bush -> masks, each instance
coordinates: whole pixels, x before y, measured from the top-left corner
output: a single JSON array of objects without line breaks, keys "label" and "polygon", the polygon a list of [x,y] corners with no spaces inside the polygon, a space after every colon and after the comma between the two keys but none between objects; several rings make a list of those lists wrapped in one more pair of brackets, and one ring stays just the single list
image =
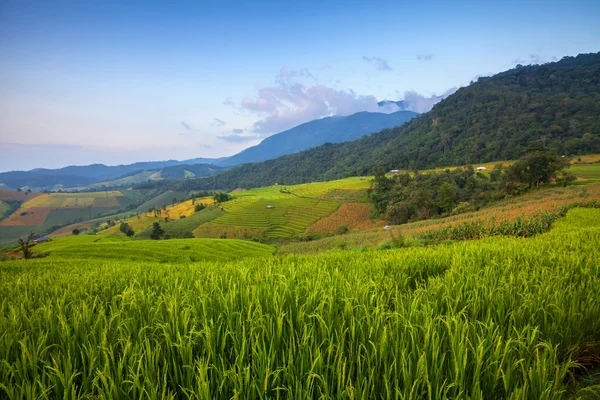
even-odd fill
[{"label": "bush", "polygon": [[345,225],[341,225],[336,229],[335,233],[338,235],[346,234],[349,230],[347,226]]},{"label": "bush", "polygon": [[72,230],[72,234],[74,235],[78,235],[80,234],[80,230],[76,228]]}]

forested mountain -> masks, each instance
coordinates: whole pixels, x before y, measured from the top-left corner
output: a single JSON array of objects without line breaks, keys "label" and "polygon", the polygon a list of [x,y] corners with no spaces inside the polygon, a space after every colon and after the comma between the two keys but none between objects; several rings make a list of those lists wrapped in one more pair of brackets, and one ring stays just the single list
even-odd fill
[{"label": "forested mountain", "polygon": [[520,66],[488,78],[482,78],[438,103],[432,110],[399,127],[388,129],[352,142],[328,144],[298,153],[259,163],[243,165],[212,177],[189,180],[175,184],[188,189],[231,189],[237,187],[255,187],[277,183],[289,184],[373,173],[376,167],[421,169],[518,158],[524,154],[528,145],[538,140],[545,147],[567,155],[600,152],[600,52],[564,58],[558,62],[539,65]]},{"label": "forested mountain", "polygon": [[366,112],[361,112],[342,117],[338,116],[328,117],[311,121],[297,126],[293,128],[266,138],[260,143],[222,161],[218,165],[233,166],[253,162],[257,162],[275,158],[284,155],[291,154],[327,143],[337,143],[355,140],[365,135],[385,129],[401,125],[419,114],[409,111],[398,111],[390,114]]}]

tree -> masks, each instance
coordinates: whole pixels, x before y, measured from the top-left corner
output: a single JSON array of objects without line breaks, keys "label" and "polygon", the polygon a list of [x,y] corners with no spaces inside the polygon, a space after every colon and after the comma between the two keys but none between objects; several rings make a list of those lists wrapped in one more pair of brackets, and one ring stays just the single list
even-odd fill
[{"label": "tree", "polygon": [[130,225],[128,223],[124,222],[123,221],[120,225],[119,229],[122,233],[127,234],[131,229]]},{"label": "tree", "polygon": [[507,180],[509,181],[527,184],[530,188],[542,184],[548,183],[554,179],[565,169],[569,167],[569,159],[558,156],[555,151],[546,151],[540,147],[532,147],[533,151],[527,154],[511,166],[507,168]]},{"label": "tree", "polygon": [[374,178],[371,183],[371,187],[369,190],[369,196],[370,200],[374,203],[374,214],[379,215],[384,214],[388,205],[390,193],[389,192],[392,185],[392,179],[386,177],[384,167],[379,167],[376,172]]},{"label": "tree", "polygon": [[33,231],[26,237],[25,241],[21,238],[18,239],[18,242],[21,247],[21,249],[23,253],[23,258],[26,259],[30,259],[32,255],[30,249],[30,244],[31,240],[35,234]]},{"label": "tree", "polygon": [[78,235],[80,234],[80,230],[77,228],[76,228],[72,230],[72,235]]},{"label": "tree", "polygon": [[457,195],[456,191],[450,183],[446,182],[439,187],[438,192],[438,204],[441,209],[445,212],[450,212],[456,206]]},{"label": "tree", "polygon": [[129,237],[131,237],[135,235],[135,234],[134,230],[130,229],[126,232],[126,236]]},{"label": "tree", "polygon": [[231,196],[224,192],[218,192],[213,195],[213,198],[216,203],[220,203],[225,202],[231,199]]},{"label": "tree", "polygon": [[172,205],[175,205],[177,203],[177,199],[175,196],[172,200]]},{"label": "tree", "polygon": [[152,227],[152,231],[150,235],[150,238],[154,240],[158,240],[162,238],[164,234],[164,231],[158,222],[154,222]]},{"label": "tree", "polygon": [[200,204],[196,204],[194,210],[196,211],[194,212],[198,212],[206,208],[206,206],[202,203],[198,203]]},{"label": "tree", "polygon": [[15,191],[20,192],[22,192],[22,190],[23,189],[19,188]]}]

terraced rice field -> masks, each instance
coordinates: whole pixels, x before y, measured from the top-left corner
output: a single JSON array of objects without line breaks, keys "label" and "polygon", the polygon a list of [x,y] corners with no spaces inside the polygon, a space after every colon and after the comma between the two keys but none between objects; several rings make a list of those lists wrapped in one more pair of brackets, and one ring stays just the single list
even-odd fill
[{"label": "terraced rice field", "polygon": [[[214,204],[214,200],[210,197],[205,197],[196,199],[193,205],[191,199],[174,205],[167,206],[166,210],[162,210],[160,216],[155,216],[153,212],[145,212],[133,217],[127,219],[123,219],[122,222],[128,223],[135,232],[139,233],[151,227],[154,222],[164,222],[165,217],[171,220],[178,220],[182,216],[188,217],[195,213],[195,205],[201,203],[205,205],[210,205]],[[120,226],[118,224],[97,233],[100,235],[109,236],[121,236],[124,234],[119,230]]]},{"label": "terraced rice field", "polygon": [[285,238],[302,233],[312,224],[333,212],[340,204],[336,202],[309,198],[302,198],[288,194],[281,194],[279,198],[261,199],[253,199],[245,198],[229,201],[220,206],[226,211],[226,215],[220,217],[207,224],[228,227],[237,227],[261,229],[267,230],[265,236],[271,238]]},{"label": "terraced rice field", "polygon": [[272,246],[248,241],[209,239],[174,239],[162,241],[144,240],[135,240],[124,237],[100,237],[92,235],[75,236],[58,238],[46,243],[34,246],[34,252],[46,254],[48,259],[73,260],[111,260],[141,262],[170,262],[226,261],[249,257],[271,256],[275,250]]},{"label": "terraced rice field", "polygon": [[356,177],[333,181],[313,183],[289,186],[273,186],[242,191],[233,192],[234,199],[219,205],[227,214],[208,223],[194,232],[195,235],[226,234],[230,231],[235,237],[255,237],[260,234],[268,238],[288,238],[305,232],[308,227],[332,213],[339,207],[340,203],[336,201],[322,199],[318,197],[339,189],[352,190],[363,190],[371,185],[369,178]]}]

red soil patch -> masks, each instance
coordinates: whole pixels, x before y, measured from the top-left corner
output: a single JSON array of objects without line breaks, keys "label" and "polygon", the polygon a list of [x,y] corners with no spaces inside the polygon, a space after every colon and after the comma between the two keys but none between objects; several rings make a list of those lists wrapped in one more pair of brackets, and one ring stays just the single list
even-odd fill
[{"label": "red soil patch", "polygon": [[[35,226],[43,224],[46,219],[52,208],[48,207],[33,207],[26,210],[20,208],[8,217],[0,222],[0,226]],[[20,214],[26,211],[26,215],[22,215]]]},{"label": "red soil patch", "polygon": [[376,221],[371,219],[372,205],[370,204],[358,203],[349,203],[342,205],[333,213],[327,217],[320,220],[308,228],[306,232],[325,233],[335,232],[338,227],[344,225],[349,229],[353,229],[366,230],[376,228],[385,225],[385,221]]},{"label": "red soil patch", "polygon": [[25,201],[30,200],[34,198],[43,194],[38,192],[32,192],[26,195],[25,191],[18,192],[15,190],[8,190],[4,189],[0,191],[0,200],[12,200]]}]

